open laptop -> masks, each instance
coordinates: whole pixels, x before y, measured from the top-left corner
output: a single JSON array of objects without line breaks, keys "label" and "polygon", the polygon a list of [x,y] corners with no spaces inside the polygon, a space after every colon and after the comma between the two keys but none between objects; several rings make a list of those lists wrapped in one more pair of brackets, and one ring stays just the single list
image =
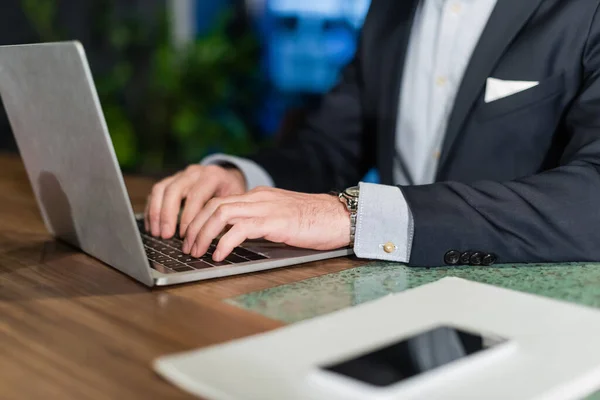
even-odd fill
[{"label": "open laptop", "polygon": [[83,48],[79,42],[53,43],[0,47],[0,93],[40,209],[48,230],[56,237],[69,243],[118,270],[149,286],[174,284],[252,272],[348,255],[352,253],[351,248],[323,252],[299,249],[263,241],[246,242],[221,264],[213,262],[210,254],[200,259],[194,259],[182,253],[180,239],[158,240],[143,232],[143,224],[134,214],[112,144]]}]

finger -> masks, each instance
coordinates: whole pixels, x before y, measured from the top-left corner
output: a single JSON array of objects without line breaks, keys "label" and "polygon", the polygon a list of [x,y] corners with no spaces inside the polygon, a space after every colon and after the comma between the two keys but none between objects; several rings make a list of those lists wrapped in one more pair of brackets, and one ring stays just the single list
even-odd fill
[{"label": "finger", "polygon": [[[219,196],[219,191],[222,187],[223,179],[220,175],[212,173],[207,173],[204,181],[195,185],[190,189],[181,218],[180,227],[180,235],[183,237],[187,236],[187,230],[191,222],[194,220],[205,206],[212,212],[216,207],[215,203],[211,203],[212,207],[207,203],[216,196]],[[249,201],[259,195],[254,193],[250,194],[249,193],[242,195],[222,196],[222,198],[229,198],[229,201],[240,201],[238,196],[246,196]],[[208,172],[209,165],[205,171]]]},{"label": "finger", "polygon": [[213,260],[217,262],[223,261],[234,249],[242,244],[246,240],[262,238],[267,236],[273,231],[276,224],[275,220],[270,220],[263,218],[245,218],[234,224],[233,226],[219,241],[216,249],[213,255]]},{"label": "finger", "polygon": [[187,254],[191,253],[191,249],[198,234],[206,221],[220,205],[235,202],[240,202],[244,200],[248,201],[247,195],[242,195],[240,196],[233,196],[217,198],[213,198],[208,201],[203,208],[200,209],[193,218],[192,222],[187,225],[182,248],[182,251]]},{"label": "finger", "polygon": [[160,182],[154,185],[150,197],[150,203],[148,207],[148,216],[151,234],[154,236],[160,236],[160,217],[164,192],[167,186],[175,179],[177,175],[171,177],[167,178]]},{"label": "finger", "polygon": [[219,206],[202,225],[195,225],[196,236],[190,235],[191,229],[189,230],[185,240],[183,248],[184,252],[188,251],[195,257],[199,257],[205,254],[214,239],[220,235],[227,227],[233,225],[242,218],[260,217],[265,216],[269,213],[269,206],[264,203],[249,203],[224,203]]},{"label": "finger", "polygon": [[178,216],[181,206],[182,201],[186,196],[189,190],[194,184],[196,177],[194,174],[186,173],[181,174],[166,187],[163,198],[160,217],[161,231],[160,235],[165,239],[170,238],[175,234]]},{"label": "finger", "polygon": [[241,218],[253,218],[266,216],[269,212],[270,207],[268,203],[226,203],[219,206],[211,216],[206,221],[195,238],[191,238],[185,237],[189,244],[193,244],[191,252],[191,256],[199,257],[205,254],[213,240],[220,234],[227,225],[233,225],[235,220]]},{"label": "finger", "polygon": [[182,214],[180,224],[180,236],[185,237],[188,226],[210,199],[214,197],[218,184],[217,179],[209,179],[196,184],[190,188]]},{"label": "finger", "polygon": [[259,192],[251,191],[242,195],[238,195],[225,197],[213,198],[206,202],[203,208],[202,207],[191,217],[192,221],[187,224],[184,236],[184,251],[190,252],[189,247],[186,251],[186,244],[192,245],[193,239],[187,243],[188,237],[193,238],[197,235],[203,225],[206,221],[220,205],[230,203],[249,203],[263,201],[268,201],[275,195],[270,192],[262,191]]}]

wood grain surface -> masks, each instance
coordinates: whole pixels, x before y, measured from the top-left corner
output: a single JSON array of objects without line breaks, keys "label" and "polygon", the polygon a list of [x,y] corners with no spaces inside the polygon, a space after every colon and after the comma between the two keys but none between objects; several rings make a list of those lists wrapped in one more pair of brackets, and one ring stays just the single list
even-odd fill
[{"label": "wood grain surface", "polygon": [[[22,164],[18,156],[0,153],[0,399],[130,399],[191,398],[187,394],[165,382],[152,371],[150,362],[158,356],[215,344],[277,328],[282,324],[223,302],[226,298],[346,269],[364,264],[357,260],[337,259],[269,271],[159,289],[150,289],[73,248],[53,240],[46,232]],[[147,178],[131,177],[126,179],[129,192],[136,211],[141,211],[152,182]]]}]

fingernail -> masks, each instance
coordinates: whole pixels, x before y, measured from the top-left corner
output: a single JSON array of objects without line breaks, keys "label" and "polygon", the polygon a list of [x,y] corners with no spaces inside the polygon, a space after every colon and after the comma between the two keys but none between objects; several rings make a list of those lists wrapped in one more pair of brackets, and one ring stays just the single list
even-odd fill
[{"label": "fingernail", "polygon": [[162,230],[161,232],[163,237],[165,237],[165,238],[170,235],[170,225],[165,223],[165,224],[162,225]]},{"label": "fingernail", "polygon": [[182,250],[185,254],[189,254],[189,243],[188,245],[187,241],[184,241],[183,243]]},{"label": "fingernail", "polygon": [[195,258],[195,256],[197,249],[197,245],[194,244],[192,247],[191,252],[191,256],[192,254]]},{"label": "fingernail", "polygon": [[223,261],[222,260],[221,253],[222,252],[218,250],[213,253],[213,260],[217,262]]},{"label": "fingernail", "polygon": [[151,231],[152,235],[156,237],[157,236],[158,236],[160,232],[159,225],[157,222],[152,222]]}]

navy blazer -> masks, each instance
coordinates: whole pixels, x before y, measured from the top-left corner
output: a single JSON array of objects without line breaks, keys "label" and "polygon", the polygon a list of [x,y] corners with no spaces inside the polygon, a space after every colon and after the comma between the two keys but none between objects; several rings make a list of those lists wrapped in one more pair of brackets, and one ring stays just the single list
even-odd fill
[{"label": "navy blazer", "polygon": [[[494,252],[500,262],[533,262],[600,261],[600,31],[599,0],[499,0],[469,63],[450,117],[435,184],[401,187],[414,216],[415,228],[410,264],[424,266],[441,265],[448,250]],[[401,81],[405,55],[417,0],[374,0],[365,23],[356,57],[345,70],[339,84],[321,100],[295,135],[276,148],[265,150],[252,157],[270,173],[278,187],[307,192],[324,192],[353,185],[373,166],[378,166],[383,184],[391,184]],[[539,81],[539,86],[490,103],[483,102],[487,77],[510,80]]]}]

